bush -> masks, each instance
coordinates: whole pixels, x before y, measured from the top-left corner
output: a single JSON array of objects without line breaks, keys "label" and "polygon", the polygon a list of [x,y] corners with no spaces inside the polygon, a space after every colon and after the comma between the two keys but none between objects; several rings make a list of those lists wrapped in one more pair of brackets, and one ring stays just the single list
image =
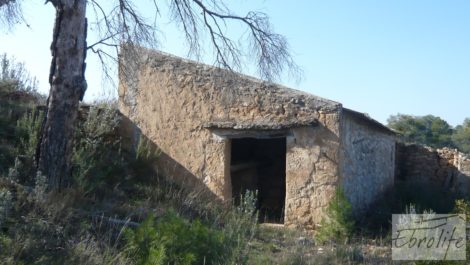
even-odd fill
[{"label": "bush", "polygon": [[348,240],[352,234],[355,225],[354,218],[352,212],[352,207],[346,197],[342,188],[338,187],[335,193],[326,210],[326,217],[321,221],[319,229],[318,229],[315,237],[318,242],[323,243],[330,241],[337,241],[339,242]]},{"label": "bush", "polygon": [[24,155],[32,159],[36,154],[36,150],[39,142],[39,136],[41,127],[44,117],[44,113],[34,110],[35,111],[28,112],[21,118],[17,122],[17,132],[20,137],[19,143],[17,147],[17,155]]},{"label": "bush", "polygon": [[157,218],[152,214],[135,230],[128,229],[126,233],[126,248],[129,255],[138,264],[240,264],[246,264],[250,248],[249,244],[253,239],[257,227],[256,202],[254,193],[248,193],[241,198],[241,205],[223,209],[215,206],[212,210],[214,211],[212,218],[202,222],[197,218],[192,217],[192,223],[171,209],[162,216]]},{"label": "bush", "polygon": [[14,59],[9,57],[5,53],[0,56],[0,175],[4,175],[14,163],[16,155],[15,149],[20,135],[17,129],[17,121],[26,113],[31,112],[31,109],[40,102],[44,101],[44,96],[38,94],[36,90],[37,84],[35,78],[31,76],[25,68],[23,64],[17,63]]},{"label": "bush", "polygon": [[179,216],[173,211],[170,210],[163,216],[157,220],[152,214],[135,230],[127,230],[127,250],[139,265],[156,264],[178,264],[182,265],[199,264],[218,264],[223,254],[224,240],[224,236],[221,231],[214,230],[203,224],[198,219],[191,223]]},{"label": "bush", "polygon": [[112,109],[91,107],[88,112],[84,121],[80,121],[76,130],[75,135],[74,149],[72,159],[72,173],[74,180],[78,185],[87,194],[96,194],[104,191],[110,187],[117,185],[125,179],[126,168],[127,164],[121,151],[121,139],[116,135],[116,130],[119,125],[120,118],[116,110]]},{"label": "bush", "polygon": [[29,93],[33,94],[36,93],[37,87],[37,81],[35,77],[31,76],[25,67],[23,63],[16,62],[14,58],[9,58],[5,53],[0,56],[0,91],[20,91]]},{"label": "bush", "polygon": [[8,175],[10,179],[19,183],[30,186],[34,186],[36,173],[35,160],[36,151],[39,141],[40,129],[44,114],[35,110],[24,113],[24,116],[19,119],[15,128],[16,140],[14,153],[15,157],[13,165],[9,169]]}]

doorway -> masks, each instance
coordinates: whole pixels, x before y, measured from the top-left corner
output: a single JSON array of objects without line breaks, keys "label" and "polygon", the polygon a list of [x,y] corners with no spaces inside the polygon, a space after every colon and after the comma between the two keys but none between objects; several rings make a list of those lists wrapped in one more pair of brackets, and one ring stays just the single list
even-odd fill
[{"label": "doorway", "polygon": [[231,162],[230,169],[232,188],[232,195],[236,203],[239,203],[240,195],[245,194],[246,191],[257,191],[257,206],[259,213],[260,222],[279,223],[283,223],[284,219],[284,212],[286,188],[286,137],[279,138],[260,139],[254,138],[240,138],[231,140]]}]

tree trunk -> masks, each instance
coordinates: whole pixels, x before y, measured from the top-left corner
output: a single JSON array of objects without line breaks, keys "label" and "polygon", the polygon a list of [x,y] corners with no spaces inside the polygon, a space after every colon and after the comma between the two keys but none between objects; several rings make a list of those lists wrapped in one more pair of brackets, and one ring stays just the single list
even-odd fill
[{"label": "tree trunk", "polygon": [[87,28],[86,13],[86,0],[50,0],[56,10],[56,16],[54,28],[53,39],[51,46],[52,58],[49,81],[51,86],[47,104],[47,114],[44,121],[38,155],[38,173],[46,177],[49,190],[59,190],[70,185],[72,145],[75,121],[78,113],[79,102],[83,97],[86,87],[86,82],[84,77],[86,50],[86,32]]}]

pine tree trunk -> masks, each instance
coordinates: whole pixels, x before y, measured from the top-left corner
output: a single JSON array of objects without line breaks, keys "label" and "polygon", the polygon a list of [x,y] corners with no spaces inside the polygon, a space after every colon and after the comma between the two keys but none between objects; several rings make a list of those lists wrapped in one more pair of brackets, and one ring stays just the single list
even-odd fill
[{"label": "pine tree trunk", "polygon": [[84,77],[86,50],[86,32],[87,28],[86,15],[86,0],[51,0],[56,10],[56,17],[53,36],[53,41],[51,45],[52,59],[49,81],[51,86],[47,104],[47,113],[43,127],[38,154],[38,173],[46,177],[49,190],[60,190],[70,185],[71,173],[71,167],[72,143],[75,123],[78,111],[79,101],[83,99],[83,95],[86,89],[86,82]]}]

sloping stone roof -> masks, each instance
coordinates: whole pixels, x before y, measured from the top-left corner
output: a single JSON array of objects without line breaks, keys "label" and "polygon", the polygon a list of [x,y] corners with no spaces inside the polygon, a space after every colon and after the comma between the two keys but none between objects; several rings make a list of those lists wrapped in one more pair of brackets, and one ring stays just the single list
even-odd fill
[{"label": "sloping stone roof", "polygon": [[396,133],[395,131],[379,122],[376,120],[370,117],[368,114],[355,111],[347,108],[343,108],[343,112],[350,115],[355,118],[360,120],[366,123],[370,126],[386,133],[395,135]]},{"label": "sloping stone roof", "polygon": [[160,51],[139,47],[138,52],[141,57],[141,62],[147,64],[152,61],[153,67],[160,67],[164,65],[171,65],[174,70],[186,70],[189,64],[192,69],[197,69],[206,72],[210,72],[210,75],[224,78],[233,81],[228,82],[236,86],[238,86],[237,89],[245,89],[247,88],[241,86],[252,86],[248,88],[265,90],[257,92],[270,93],[275,94],[276,97],[285,99],[287,98],[293,102],[291,103],[302,105],[306,107],[318,110],[323,109],[336,109],[341,106],[341,104],[332,100],[327,99],[302,91],[251,76],[232,71],[227,69],[212,65],[210,65],[184,58]]}]

